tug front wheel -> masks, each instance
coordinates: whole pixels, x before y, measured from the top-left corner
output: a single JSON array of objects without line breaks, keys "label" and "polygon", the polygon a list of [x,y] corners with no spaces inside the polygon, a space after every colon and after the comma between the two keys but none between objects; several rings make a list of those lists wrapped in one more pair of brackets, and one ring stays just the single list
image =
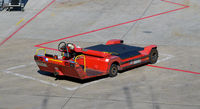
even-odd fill
[{"label": "tug front wheel", "polygon": [[158,58],[158,53],[157,49],[153,48],[151,51],[149,56],[150,64],[155,64],[157,62]]},{"label": "tug front wheel", "polygon": [[118,72],[118,68],[117,64],[112,64],[110,68],[109,75],[110,77],[114,77],[117,76]]}]

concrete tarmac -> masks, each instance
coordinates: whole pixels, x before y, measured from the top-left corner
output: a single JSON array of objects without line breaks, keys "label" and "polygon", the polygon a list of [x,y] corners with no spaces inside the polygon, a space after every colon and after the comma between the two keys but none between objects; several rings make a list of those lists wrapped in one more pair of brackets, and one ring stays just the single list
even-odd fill
[{"label": "concrete tarmac", "polygon": [[[200,109],[200,75],[195,73],[200,73],[199,67],[200,61],[200,52],[199,48],[200,38],[199,14],[200,6],[200,0],[173,0],[173,2],[186,5],[191,7],[180,10],[145,19],[103,30],[71,38],[63,41],[72,42],[82,47],[103,43],[111,39],[123,39],[128,44],[143,47],[152,44],[158,45],[159,57],[159,62],[153,65],[165,68],[157,68],[149,66],[143,66],[120,73],[117,77],[111,78],[106,76],[82,82],[76,79],[65,77],[58,80],[51,74],[40,72],[33,58],[36,49],[34,45],[94,30],[125,22],[143,18],[183,7],[178,5],[158,0],[65,0],[57,0],[27,24],[15,34],[0,47],[0,109],[92,109],[182,109]],[[26,7],[24,12],[14,11],[8,12],[4,10],[0,12],[0,42],[1,42],[22,26],[52,1],[45,0],[28,0]],[[59,41],[43,45],[47,47],[57,48]],[[47,53],[61,54],[55,51],[48,50]]]}]

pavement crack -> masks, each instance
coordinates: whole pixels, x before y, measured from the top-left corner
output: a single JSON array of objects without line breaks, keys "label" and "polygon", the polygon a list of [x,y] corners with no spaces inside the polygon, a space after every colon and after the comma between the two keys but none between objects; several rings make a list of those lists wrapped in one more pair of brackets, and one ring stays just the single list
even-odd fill
[{"label": "pavement crack", "polygon": [[[131,25],[131,26],[126,32],[120,39],[122,39],[126,37],[129,32],[133,29],[138,22],[137,20],[136,22]],[[151,6],[154,0],[151,0],[151,1],[147,7],[142,14],[138,19],[142,18],[146,13]]]},{"label": "pavement crack", "polygon": [[73,97],[75,95],[79,88],[75,90],[69,98],[67,97],[68,98],[66,102],[62,105],[61,109],[65,109],[64,108]]}]

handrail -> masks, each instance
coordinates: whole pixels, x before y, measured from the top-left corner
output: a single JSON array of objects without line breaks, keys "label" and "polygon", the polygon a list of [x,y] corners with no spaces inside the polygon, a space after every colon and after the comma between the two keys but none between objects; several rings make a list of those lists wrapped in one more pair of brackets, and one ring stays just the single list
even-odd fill
[{"label": "handrail", "polygon": [[46,54],[46,49],[44,48],[39,48],[38,50],[37,48],[35,55],[37,55],[40,50],[44,50],[45,54]]},{"label": "handrail", "polygon": [[84,58],[84,72],[86,72],[86,62],[85,55],[79,55],[75,57],[75,63],[77,59],[77,58],[81,56],[85,57]]}]

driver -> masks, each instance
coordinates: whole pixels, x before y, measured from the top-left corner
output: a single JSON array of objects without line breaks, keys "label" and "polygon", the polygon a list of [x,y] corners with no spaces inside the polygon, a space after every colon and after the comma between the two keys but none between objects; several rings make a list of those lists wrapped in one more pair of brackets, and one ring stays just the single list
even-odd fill
[{"label": "driver", "polygon": [[58,50],[63,53],[62,54],[63,57],[62,58],[63,60],[67,60],[75,57],[76,55],[75,49],[75,45],[71,43],[68,43],[62,42],[58,45]]},{"label": "driver", "polygon": [[76,47],[75,44],[72,43],[60,42],[58,46],[58,50],[61,52],[63,57],[61,58],[64,60],[68,60],[72,58],[73,58],[79,54],[82,50],[80,47]]},{"label": "driver", "polygon": [[68,46],[65,48],[69,50],[64,50],[63,53],[64,51],[63,59],[66,60],[74,57],[75,56],[74,45],[70,43],[66,45]]}]

